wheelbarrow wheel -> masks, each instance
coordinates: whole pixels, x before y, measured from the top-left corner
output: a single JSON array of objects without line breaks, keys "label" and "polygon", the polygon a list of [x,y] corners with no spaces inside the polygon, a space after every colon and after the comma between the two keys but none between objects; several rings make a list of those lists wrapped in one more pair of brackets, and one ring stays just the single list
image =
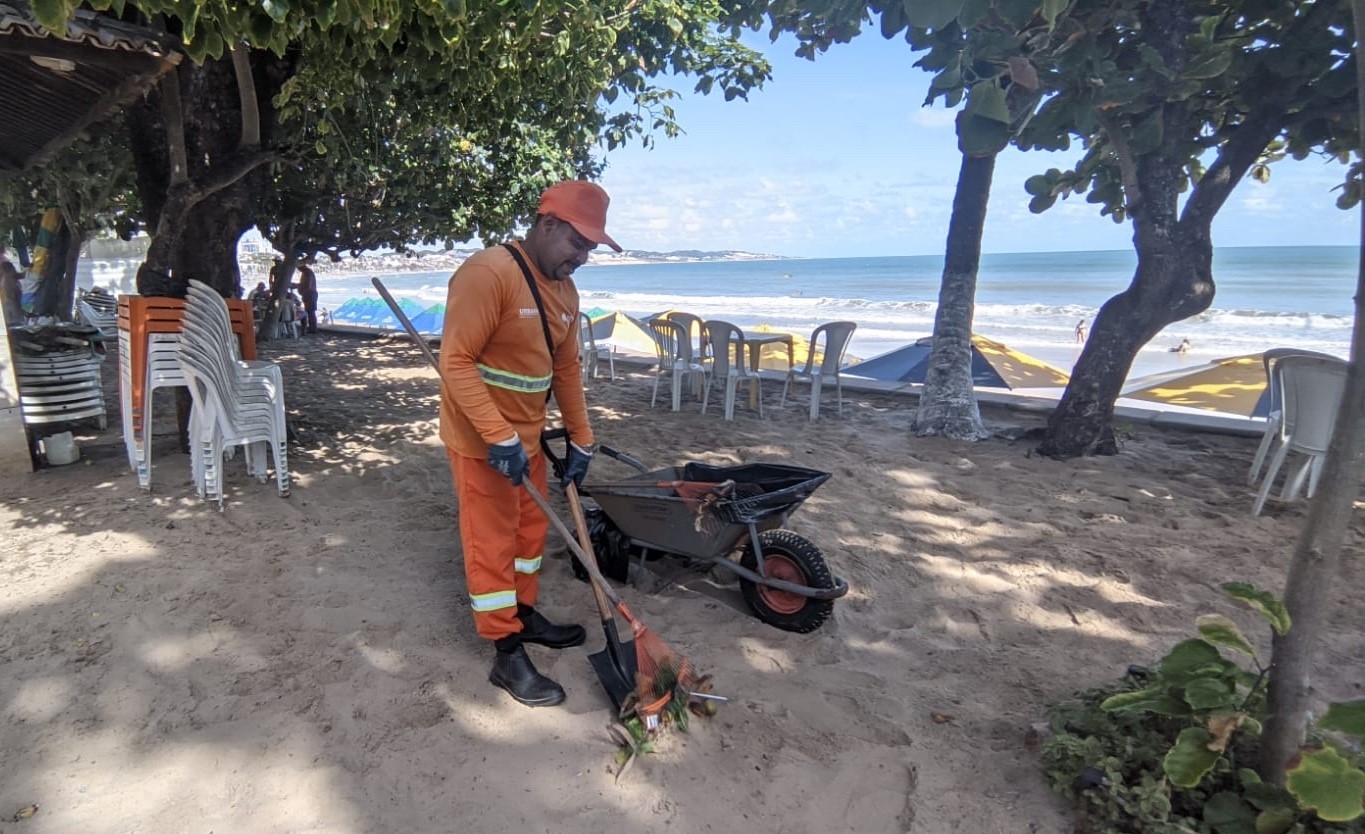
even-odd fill
[{"label": "wheelbarrow wheel", "polygon": [[[763,556],[763,576],[816,588],[834,588],[834,581],[820,549],[807,539],[791,531],[778,529],[758,534]],[[834,601],[815,599],[770,587],[741,578],[740,585],[744,599],[759,619],[780,629],[800,633],[810,632],[820,627],[832,613]],[[741,553],[741,566],[758,572],[758,562],[751,543]]]}]

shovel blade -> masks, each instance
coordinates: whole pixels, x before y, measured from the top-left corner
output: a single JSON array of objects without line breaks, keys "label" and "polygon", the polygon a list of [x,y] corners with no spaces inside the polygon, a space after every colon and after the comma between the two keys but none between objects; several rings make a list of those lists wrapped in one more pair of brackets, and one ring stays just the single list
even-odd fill
[{"label": "shovel blade", "polygon": [[600,651],[590,654],[588,659],[613,704],[618,711],[636,689],[636,659],[633,641],[620,641],[613,623],[609,625],[604,623],[604,630],[606,634],[606,646]]}]

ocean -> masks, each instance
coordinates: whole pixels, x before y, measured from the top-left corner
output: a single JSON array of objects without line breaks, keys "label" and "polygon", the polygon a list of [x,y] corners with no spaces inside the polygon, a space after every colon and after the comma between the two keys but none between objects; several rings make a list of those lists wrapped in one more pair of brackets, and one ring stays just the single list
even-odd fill
[{"label": "ocean", "polygon": [[[761,324],[806,335],[821,321],[852,320],[859,324],[848,351],[866,359],[931,334],[942,267],[942,256],[677,262],[630,265],[586,265],[576,273],[583,309],[617,310],[642,319],[672,308],[749,327]],[[1295,347],[1348,356],[1358,253],[1357,247],[1220,247],[1214,254],[1215,302],[1200,316],[1170,325],[1139,353],[1129,378],[1274,347]],[[1137,259],[1130,250],[983,255],[979,275],[973,331],[1069,371],[1081,352],[1074,335],[1079,319],[1091,324],[1100,305],[1130,283]],[[379,275],[393,295],[424,307],[444,303],[449,274],[428,272]],[[336,310],[349,299],[377,299],[369,274],[330,272],[319,276],[320,306]],[[1170,351],[1185,338],[1192,346],[1184,356]]]}]

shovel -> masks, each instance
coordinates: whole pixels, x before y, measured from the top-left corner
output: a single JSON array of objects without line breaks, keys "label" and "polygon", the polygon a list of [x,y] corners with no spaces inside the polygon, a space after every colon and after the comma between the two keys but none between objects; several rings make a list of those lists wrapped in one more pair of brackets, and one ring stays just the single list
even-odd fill
[{"label": "shovel", "polygon": [[[626,700],[637,691],[636,672],[638,666],[634,641],[620,639],[608,594],[604,587],[606,581],[597,566],[576,486],[570,481],[565,490],[577,530],[577,539],[567,530],[544,498],[527,482],[524,487],[566,541],[567,545],[584,564],[594,580],[591,584],[602,621],[606,645],[604,649],[589,656],[589,660],[613,704],[619,712]],[[372,283],[400,322],[436,370],[444,388],[445,384],[438,360],[378,277],[372,277]]]},{"label": "shovel", "polygon": [[[590,582],[601,620],[606,646],[600,651],[590,654],[588,658],[599,679],[618,712],[626,701],[636,690],[636,653],[633,641],[620,639],[612,607],[598,581]],[[576,486],[571,480],[564,488],[574,521],[578,539],[582,546],[577,555],[591,565],[589,572],[594,575],[599,573]]]}]

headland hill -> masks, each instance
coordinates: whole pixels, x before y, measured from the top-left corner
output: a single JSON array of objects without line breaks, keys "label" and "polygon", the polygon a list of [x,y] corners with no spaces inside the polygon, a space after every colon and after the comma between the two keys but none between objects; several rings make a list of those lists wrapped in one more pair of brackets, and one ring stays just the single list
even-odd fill
[{"label": "headland hill", "polygon": [[[339,272],[377,274],[416,272],[441,272],[452,271],[480,248],[461,248],[449,250],[398,252],[367,252],[355,257],[344,257],[335,263],[323,256],[318,259],[315,269],[320,274]],[[664,252],[641,250],[627,250],[617,253],[603,247],[591,254],[589,263],[596,265],[619,265],[774,260],[791,260],[788,256],[731,250],[679,250]]]}]

